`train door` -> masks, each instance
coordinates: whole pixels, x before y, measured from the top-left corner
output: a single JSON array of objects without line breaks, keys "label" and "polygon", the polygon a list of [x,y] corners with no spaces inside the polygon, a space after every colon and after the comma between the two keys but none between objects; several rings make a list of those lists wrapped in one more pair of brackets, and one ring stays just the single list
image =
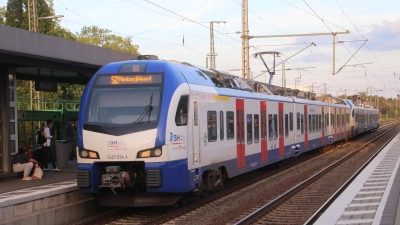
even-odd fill
[{"label": "train door", "polygon": [[244,100],[242,99],[237,99],[236,102],[236,112],[237,120],[236,118],[237,124],[236,123],[237,137],[237,168],[240,169],[245,168],[245,140],[244,135],[245,137],[244,118]]},{"label": "train door", "polygon": [[304,105],[304,143],[305,149],[308,149],[308,109],[307,105]]},{"label": "train door", "polygon": [[265,101],[261,101],[263,102],[260,102],[260,107],[261,125],[261,161],[263,162],[268,160],[268,154],[267,135],[267,127],[266,106],[267,103]]},{"label": "train door", "polygon": [[279,129],[278,127],[279,133],[279,157],[284,156],[284,131],[283,114],[283,103],[278,103],[278,115]]},{"label": "train door", "polygon": [[191,96],[190,105],[190,109],[192,109],[190,115],[192,116],[191,121],[191,136],[192,144],[191,148],[192,150],[193,168],[197,168],[201,166],[201,161],[200,140],[200,124],[199,111],[198,96],[194,95]]}]

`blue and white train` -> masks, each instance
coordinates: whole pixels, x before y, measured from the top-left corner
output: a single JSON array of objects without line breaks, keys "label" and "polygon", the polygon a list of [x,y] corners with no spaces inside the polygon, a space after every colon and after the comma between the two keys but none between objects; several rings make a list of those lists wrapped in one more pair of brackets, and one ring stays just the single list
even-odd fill
[{"label": "blue and white train", "polygon": [[236,176],[287,159],[363,132],[379,128],[379,113],[377,109],[361,107],[348,100],[332,103],[278,96],[252,92],[240,78],[227,77],[217,73],[212,76],[209,71],[180,63],[160,60],[132,60],[107,64],[96,73],[87,85],[82,96],[80,109],[77,141],[78,173],[78,186],[81,192],[93,194],[100,204],[108,206],[141,206],[172,205],[185,195],[199,193],[204,190],[210,190],[221,184],[224,179]]}]

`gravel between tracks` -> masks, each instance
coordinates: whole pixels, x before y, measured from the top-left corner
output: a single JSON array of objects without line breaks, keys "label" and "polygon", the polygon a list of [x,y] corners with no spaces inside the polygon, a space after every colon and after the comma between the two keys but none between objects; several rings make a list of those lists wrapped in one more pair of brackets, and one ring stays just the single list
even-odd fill
[{"label": "gravel between tracks", "polygon": [[[283,193],[333,162],[339,159],[354,149],[371,139],[373,133],[362,137],[346,146],[326,153],[299,165],[294,166],[272,176],[240,190],[199,208],[193,211],[168,222],[165,224],[191,224],[195,225],[212,224],[232,224],[244,217],[245,211],[248,214]],[[373,147],[375,144],[371,144]]]}]

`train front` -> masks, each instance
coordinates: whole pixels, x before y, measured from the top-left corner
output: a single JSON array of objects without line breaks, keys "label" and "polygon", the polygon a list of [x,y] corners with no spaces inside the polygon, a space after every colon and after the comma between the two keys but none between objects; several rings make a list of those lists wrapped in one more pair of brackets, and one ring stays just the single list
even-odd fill
[{"label": "train front", "polygon": [[187,160],[170,161],[166,143],[165,130],[169,106],[176,88],[185,82],[182,76],[170,63],[164,61],[142,60],[135,60],[105,65],[96,73],[87,85],[82,97],[79,117],[77,141],[77,150],[78,168],[77,181],[80,192],[93,194],[101,205],[110,206],[141,206],[170,205],[176,202],[183,192],[187,192],[190,188],[187,182]]}]

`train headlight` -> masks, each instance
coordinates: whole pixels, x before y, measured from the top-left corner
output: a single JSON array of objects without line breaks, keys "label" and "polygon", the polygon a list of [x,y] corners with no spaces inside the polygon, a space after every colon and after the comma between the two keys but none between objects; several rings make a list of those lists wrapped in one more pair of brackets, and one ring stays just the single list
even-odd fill
[{"label": "train headlight", "polygon": [[81,158],[99,159],[99,154],[97,152],[93,151],[80,148],[79,149],[79,154]]},{"label": "train headlight", "polygon": [[162,152],[162,150],[158,148],[154,149],[154,155],[157,157],[161,156]]},{"label": "train headlight", "polygon": [[137,153],[137,158],[145,158],[156,157],[160,157],[162,155],[162,151],[161,148],[153,148],[155,149],[151,149],[140,151]]}]

